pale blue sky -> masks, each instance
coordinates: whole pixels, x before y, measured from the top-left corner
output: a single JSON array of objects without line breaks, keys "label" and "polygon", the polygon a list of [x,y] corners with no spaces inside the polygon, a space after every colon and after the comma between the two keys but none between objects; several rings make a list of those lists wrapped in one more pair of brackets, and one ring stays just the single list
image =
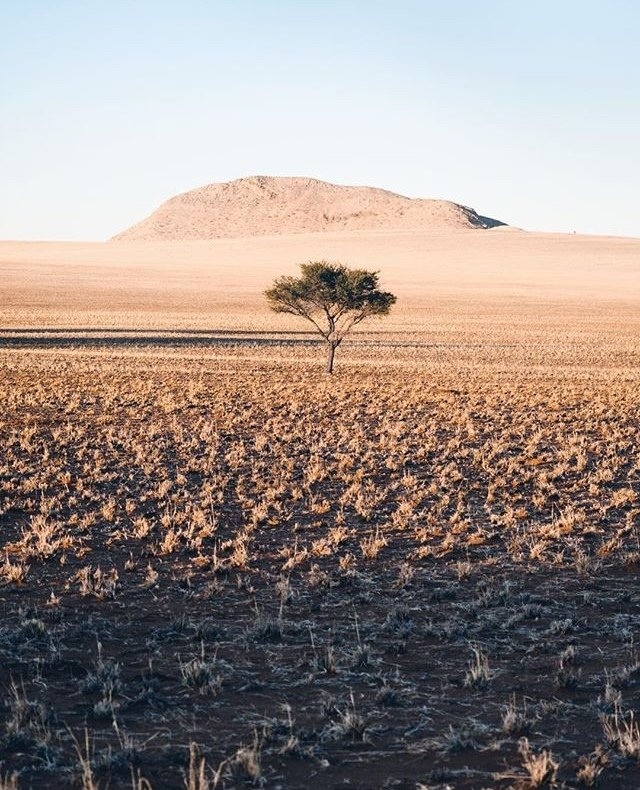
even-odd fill
[{"label": "pale blue sky", "polygon": [[524,228],[640,236],[638,193],[640,182],[640,3],[636,0],[455,0],[63,0],[0,0],[0,239],[104,239],[147,215],[169,196],[207,183],[256,174],[306,175],[338,183],[380,186],[411,196],[447,198]]}]

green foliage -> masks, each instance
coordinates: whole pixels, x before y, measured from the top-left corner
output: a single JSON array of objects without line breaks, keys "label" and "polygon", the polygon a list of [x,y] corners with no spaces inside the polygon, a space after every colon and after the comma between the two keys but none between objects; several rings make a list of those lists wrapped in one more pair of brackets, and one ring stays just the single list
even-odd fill
[{"label": "green foliage", "polygon": [[339,345],[343,337],[357,324],[369,317],[387,315],[397,298],[392,294],[378,289],[378,273],[360,269],[351,269],[339,263],[322,261],[301,264],[301,277],[284,276],[276,279],[272,287],[265,292],[268,303],[275,312],[295,314],[311,321],[327,342]]}]

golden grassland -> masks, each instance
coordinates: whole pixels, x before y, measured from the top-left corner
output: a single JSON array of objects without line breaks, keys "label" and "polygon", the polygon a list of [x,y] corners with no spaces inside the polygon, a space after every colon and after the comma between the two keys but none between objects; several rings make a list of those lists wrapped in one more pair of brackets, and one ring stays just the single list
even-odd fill
[{"label": "golden grassland", "polygon": [[[0,667],[5,699],[0,714],[0,787],[222,788],[239,786],[401,788],[637,787],[640,783],[638,604],[640,497],[639,241],[537,236],[505,231],[436,237],[384,234],[231,241],[185,245],[0,245],[4,289],[0,341],[0,604]],[[265,311],[259,292],[296,261],[321,256],[382,268],[382,283],[400,297],[389,319],[371,323],[340,348],[334,377],[322,376],[323,351],[305,326]]]}]

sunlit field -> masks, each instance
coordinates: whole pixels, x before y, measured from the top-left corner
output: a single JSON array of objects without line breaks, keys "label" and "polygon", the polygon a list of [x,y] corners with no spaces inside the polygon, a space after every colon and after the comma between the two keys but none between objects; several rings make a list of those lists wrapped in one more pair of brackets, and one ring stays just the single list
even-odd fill
[{"label": "sunlit field", "polygon": [[[640,777],[639,691],[640,559],[640,241],[495,231],[434,235],[377,233],[228,240],[210,243],[69,245],[0,244],[0,684],[0,787],[179,788],[281,787],[432,788],[639,787]],[[399,296],[390,317],[364,324],[338,351],[334,376],[323,376],[324,349],[307,324],[268,312],[260,293],[276,275],[294,271],[296,262],[322,257],[380,270],[382,284]]]}]

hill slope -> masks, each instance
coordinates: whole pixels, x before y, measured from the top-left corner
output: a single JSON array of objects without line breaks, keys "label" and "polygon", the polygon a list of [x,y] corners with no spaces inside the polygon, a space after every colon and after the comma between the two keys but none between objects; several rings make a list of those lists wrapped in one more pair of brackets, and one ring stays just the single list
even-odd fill
[{"label": "hill slope", "polygon": [[379,188],[336,185],[310,178],[254,176],[229,182],[212,184],[178,195],[168,200],[146,219],[115,236],[113,240],[191,240],[347,230],[447,230],[497,227],[506,223],[478,215],[473,209],[445,200],[411,199]]}]

